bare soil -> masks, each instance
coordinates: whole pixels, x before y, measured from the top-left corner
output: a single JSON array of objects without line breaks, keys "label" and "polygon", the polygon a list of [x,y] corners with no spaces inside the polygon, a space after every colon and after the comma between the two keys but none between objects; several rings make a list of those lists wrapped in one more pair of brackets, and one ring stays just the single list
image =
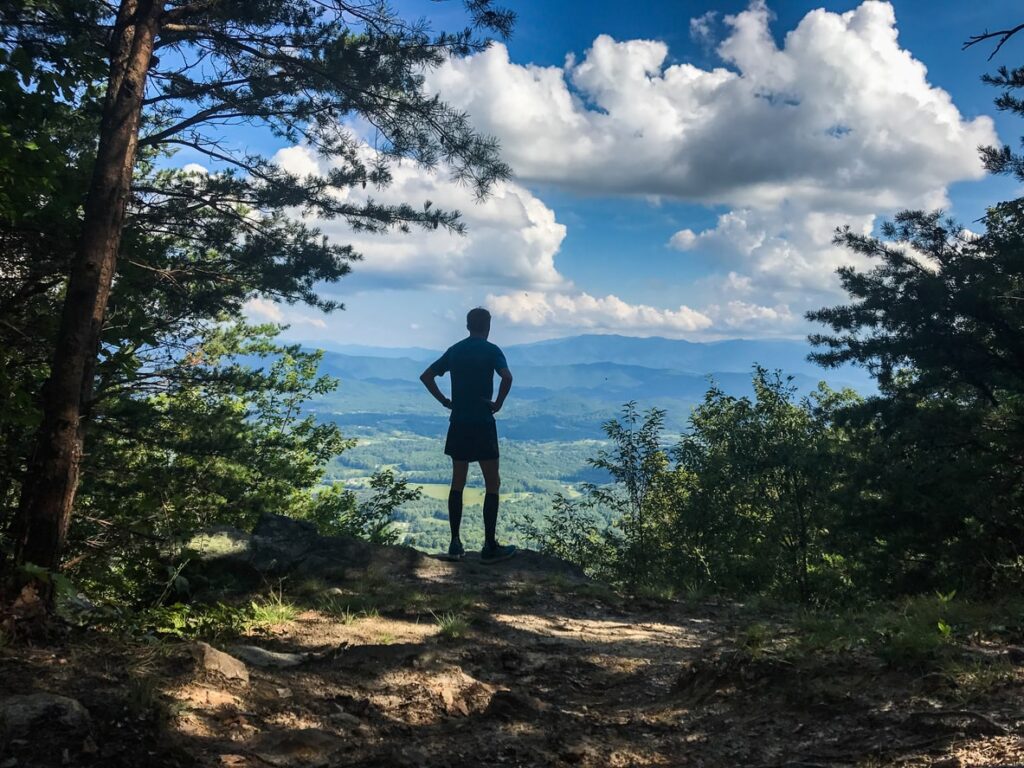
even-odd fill
[{"label": "bare soil", "polygon": [[[802,766],[1024,766],[1024,668],[970,693],[945,674],[892,668],[865,652],[792,658],[736,644],[751,617],[735,605],[625,599],[581,577],[564,564],[529,553],[495,566],[450,562],[384,548],[365,568],[323,585],[285,584],[285,594],[302,606],[298,618],[237,642],[306,656],[300,665],[287,668],[249,667],[249,684],[198,669],[188,643],[129,641],[99,632],[77,631],[56,646],[0,648],[0,697],[42,691],[74,697],[90,711],[94,730],[84,738],[50,729],[0,743],[0,768],[28,766],[354,766],[585,766]],[[446,637],[437,619],[455,615],[467,621],[464,635]],[[213,645],[230,653],[231,641]]]}]

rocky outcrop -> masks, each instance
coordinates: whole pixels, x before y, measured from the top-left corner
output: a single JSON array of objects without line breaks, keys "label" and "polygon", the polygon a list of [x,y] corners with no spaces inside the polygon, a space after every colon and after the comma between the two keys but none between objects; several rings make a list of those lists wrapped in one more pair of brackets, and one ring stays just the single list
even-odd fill
[{"label": "rocky outcrop", "polygon": [[397,576],[423,575],[425,571],[458,568],[465,572],[495,573],[509,571],[523,571],[557,573],[573,579],[585,579],[582,570],[567,562],[528,551],[522,551],[513,559],[498,566],[482,565],[473,553],[458,564],[441,563],[437,559],[409,547],[376,545],[353,537],[321,536],[310,522],[273,514],[265,514],[251,533],[225,526],[209,529],[195,535],[187,542],[183,555],[189,562],[184,574],[195,590],[202,591],[204,587],[251,589],[263,586],[269,579],[288,577],[304,578],[313,577],[326,580],[358,578],[371,567],[379,573]]},{"label": "rocky outcrop", "polygon": [[[312,523],[279,515],[267,514],[262,517],[251,534],[229,526],[216,527],[195,535],[186,543],[184,556],[191,560],[184,574],[200,587],[212,581],[222,586],[234,584],[242,588],[258,585],[269,577],[296,576],[300,577],[345,578],[352,569],[364,569],[373,559],[375,546],[356,538],[320,536]],[[412,562],[423,555],[414,550],[398,547],[390,559]]]}]

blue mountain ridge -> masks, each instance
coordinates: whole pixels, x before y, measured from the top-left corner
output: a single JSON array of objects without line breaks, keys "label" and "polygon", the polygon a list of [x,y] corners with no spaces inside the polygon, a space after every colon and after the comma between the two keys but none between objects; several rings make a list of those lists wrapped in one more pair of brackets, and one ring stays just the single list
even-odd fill
[{"label": "blue mountain ridge", "polygon": [[[656,338],[590,335],[503,347],[515,377],[514,394],[501,414],[503,435],[516,440],[584,439],[601,436],[600,424],[616,414],[623,402],[636,401],[641,408],[658,407],[667,410],[670,429],[683,429],[691,409],[702,400],[712,381],[727,394],[739,397],[752,395],[751,379],[754,363],[788,374],[799,395],[810,393],[823,380],[834,388],[850,387],[866,394],[874,388],[864,370],[848,367],[838,370],[821,369],[806,359],[811,348],[804,342],[735,340],[705,343]],[[310,404],[313,411],[347,427],[437,435],[445,429],[446,415],[420,385],[418,376],[440,352],[421,348],[388,348],[348,345],[325,351],[320,371],[341,379],[339,390]]]}]

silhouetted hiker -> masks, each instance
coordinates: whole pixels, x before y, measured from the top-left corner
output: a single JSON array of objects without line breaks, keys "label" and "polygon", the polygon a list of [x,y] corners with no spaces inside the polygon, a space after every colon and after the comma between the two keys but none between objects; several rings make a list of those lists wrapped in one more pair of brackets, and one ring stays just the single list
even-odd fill
[{"label": "silhouetted hiker", "polygon": [[[499,451],[494,413],[500,410],[511,388],[512,377],[501,349],[487,340],[490,329],[490,313],[479,307],[468,311],[467,322],[469,336],[451,347],[421,375],[420,379],[432,395],[445,407],[452,411],[444,452],[452,458],[453,468],[448,504],[451,538],[448,555],[453,558],[461,558],[465,551],[460,539],[463,491],[466,483],[469,462],[478,462],[485,480],[486,493],[483,507],[485,543],[481,553],[481,562],[490,563],[506,559],[516,552],[515,546],[498,544],[495,536],[499,501],[500,478],[499,471]],[[436,378],[450,371],[452,399],[445,397],[438,387]],[[493,376],[496,371],[501,379],[497,397],[493,399]]]}]

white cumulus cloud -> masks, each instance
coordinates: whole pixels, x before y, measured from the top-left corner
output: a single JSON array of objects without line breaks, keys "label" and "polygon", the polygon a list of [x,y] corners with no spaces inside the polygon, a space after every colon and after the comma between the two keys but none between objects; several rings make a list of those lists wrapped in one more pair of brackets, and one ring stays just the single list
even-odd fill
[{"label": "white cumulus cloud", "polygon": [[838,214],[816,212],[802,207],[798,209],[769,210],[739,209],[720,215],[715,226],[696,234],[688,229],[678,231],[668,244],[681,251],[704,254],[720,267],[730,269],[729,284],[736,287],[739,280],[749,289],[799,296],[808,293],[826,293],[835,288],[835,270],[846,265],[866,266],[865,260],[851,251],[832,242],[837,224],[844,224],[867,235],[872,231],[876,218],[873,214]]},{"label": "white cumulus cloud", "polygon": [[747,11],[723,19],[730,32],[716,49],[729,68],[702,69],[689,64],[666,65],[669,49],[662,41],[617,39],[600,35],[579,62],[570,55],[562,68],[513,63],[502,44],[470,57],[454,59],[428,76],[429,85],[451,104],[467,111],[480,128],[500,138],[505,154],[522,180],[554,183],[589,192],[669,196],[692,201],[762,207],[787,201],[805,201],[827,210],[852,211],[941,202],[949,182],[983,175],[976,147],[996,140],[991,118],[963,119],[947,92],[929,83],[925,66],[899,44],[892,4],[871,0],[844,14],[812,10],[778,47],[769,31],[770,14],[763,2],[754,2]]},{"label": "white cumulus cloud", "polygon": [[714,26],[719,12],[714,10],[710,10],[699,16],[690,19],[690,35],[693,40],[705,48],[710,48],[714,41],[715,35]]},{"label": "white cumulus cloud", "polygon": [[[444,230],[428,231],[413,227],[409,233],[366,234],[354,232],[341,220],[311,221],[335,242],[351,244],[366,258],[353,267],[364,286],[368,281],[380,286],[439,287],[446,288],[473,285],[513,288],[537,287],[550,289],[570,285],[555,267],[555,257],[566,234],[566,228],[556,220],[554,212],[522,185],[510,182],[498,184],[483,203],[476,200],[471,189],[450,179],[443,171],[431,171],[407,162],[392,166],[393,183],[381,190],[352,189],[339,194],[339,198],[362,201],[371,196],[376,202],[386,204],[410,203],[414,208],[428,201],[436,208],[460,211],[469,232],[463,237]],[[274,158],[283,168],[300,176],[325,172],[323,161],[307,148],[298,146],[280,150]],[[368,161],[374,150],[365,146],[362,151]]]},{"label": "white cumulus cloud", "polygon": [[685,335],[707,329],[713,321],[705,314],[686,306],[680,306],[676,309],[661,309],[642,304],[631,304],[614,295],[596,297],[584,292],[565,293],[557,292],[521,292],[487,296],[487,305],[493,313],[511,325],[555,330],[580,329],[606,331],[619,331],[646,334],[655,333],[672,336]]}]

